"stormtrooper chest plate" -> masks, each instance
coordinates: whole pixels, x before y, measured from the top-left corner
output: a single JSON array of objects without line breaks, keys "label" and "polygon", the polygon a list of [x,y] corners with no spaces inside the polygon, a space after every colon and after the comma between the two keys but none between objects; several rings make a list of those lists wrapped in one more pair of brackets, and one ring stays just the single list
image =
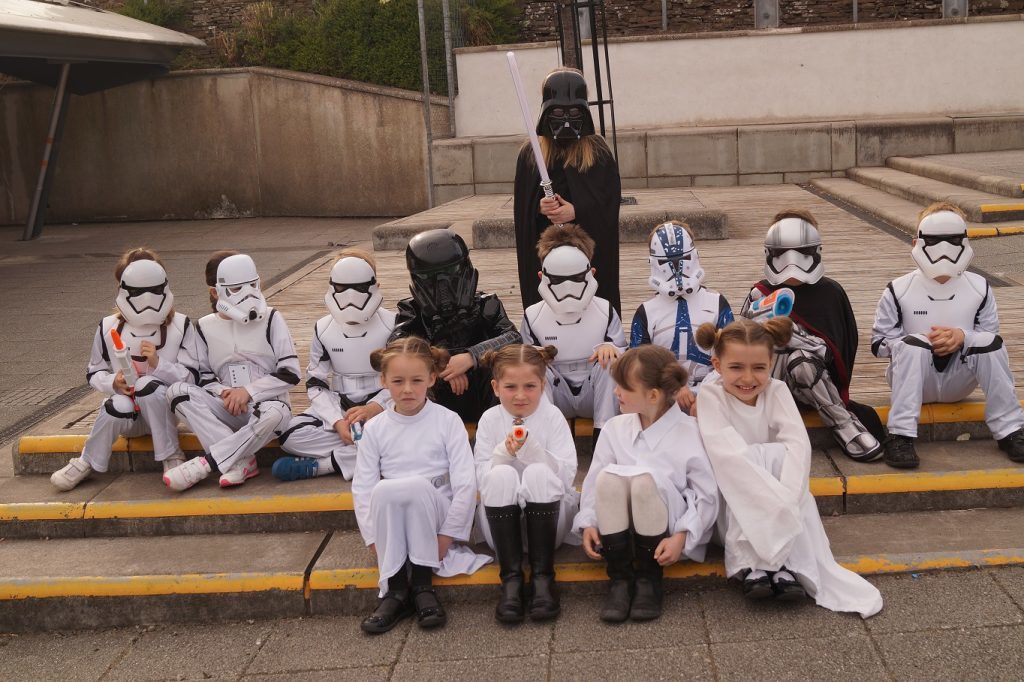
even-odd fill
[{"label": "stormtrooper chest plate", "polygon": [[184,336],[185,315],[177,312],[170,323],[156,327],[135,327],[114,315],[106,317],[103,322],[103,338],[109,357],[113,352],[113,346],[110,335],[110,330],[117,330],[128,349],[138,375],[148,374],[150,370],[148,362],[141,354],[141,346],[144,341],[152,342],[157,347],[157,354],[161,361],[176,362]]},{"label": "stormtrooper chest plate", "polygon": [[559,349],[555,361],[556,368],[564,363],[588,359],[594,353],[594,347],[604,342],[609,322],[608,301],[594,299],[577,321],[569,324],[559,323],[550,307],[542,302],[528,308],[527,317],[530,329],[540,345],[553,345]]},{"label": "stormtrooper chest plate", "polygon": [[211,314],[201,319],[199,324],[207,344],[210,367],[218,377],[225,378],[228,365],[251,364],[263,370],[260,374],[270,371],[276,363],[276,356],[268,337],[268,326],[272,318],[269,314],[263,321],[246,324],[240,324]]},{"label": "stormtrooper chest plate", "polygon": [[370,355],[373,351],[385,347],[393,327],[393,313],[390,322],[377,313],[364,325],[340,325],[330,317],[322,318],[317,325],[318,336],[329,358],[334,375],[331,384],[331,389],[350,396],[367,394],[380,388],[379,374],[370,366]]},{"label": "stormtrooper chest plate", "polygon": [[905,276],[909,281],[892,283],[902,315],[904,330],[909,334],[928,334],[933,326],[955,327],[967,330],[974,329],[975,317],[983,301],[986,288],[982,280],[980,288],[977,282],[972,281],[973,273],[966,273],[941,285],[928,279],[917,271]]}]

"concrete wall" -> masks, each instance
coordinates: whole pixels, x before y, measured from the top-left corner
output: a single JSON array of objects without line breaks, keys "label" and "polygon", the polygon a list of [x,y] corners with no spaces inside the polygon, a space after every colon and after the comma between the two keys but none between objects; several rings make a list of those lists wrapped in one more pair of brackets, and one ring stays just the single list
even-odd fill
[{"label": "concrete wall", "polygon": [[[809,27],[746,32],[614,39],[609,45],[618,129],[678,126],[845,120],[874,117],[912,117],[963,114],[987,114],[1021,110],[1024,77],[1024,15],[950,21],[927,21],[835,27]],[[521,134],[523,129],[502,48],[464,48],[456,51],[460,93],[456,100],[456,134],[461,137]],[[515,46],[533,111],[539,110],[541,80],[557,62],[555,45],[546,43]]]},{"label": "concrete wall", "polygon": [[[71,100],[66,129],[50,201],[49,222],[170,219],[266,215],[337,216],[402,216],[427,208],[425,180],[425,133],[421,100],[417,93],[316,76],[266,69],[232,69],[181,73]],[[15,83],[0,89],[0,224],[19,223],[26,219],[46,132],[52,89]],[[447,122],[447,107],[436,103],[434,116]]]}]

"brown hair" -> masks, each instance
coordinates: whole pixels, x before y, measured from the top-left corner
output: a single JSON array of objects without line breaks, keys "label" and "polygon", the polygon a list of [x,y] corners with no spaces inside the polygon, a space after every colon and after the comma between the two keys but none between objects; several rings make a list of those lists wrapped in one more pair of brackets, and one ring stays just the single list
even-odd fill
[{"label": "brown hair", "polygon": [[560,246],[570,246],[578,249],[584,253],[588,260],[592,260],[596,245],[593,239],[577,224],[569,223],[561,226],[551,225],[543,231],[537,244],[538,257],[543,261],[551,251]]},{"label": "brown hair", "polygon": [[646,344],[627,350],[611,365],[611,374],[614,381],[627,390],[633,390],[631,380],[637,380],[644,389],[660,389],[664,395],[663,406],[668,406],[674,399],[679,390],[685,386],[688,376],[686,369],[680,365],[675,355],[668,349],[658,345]]},{"label": "brown hair", "polygon": [[647,240],[648,244],[654,238],[656,231],[663,225],[668,224],[681,227],[687,234],[690,237],[691,241],[695,241],[695,237],[691,227],[685,221],[673,219],[660,223],[653,228],[649,234]]},{"label": "brown hair", "polygon": [[808,209],[798,208],[784,208],[774,215],[772,220],[772,224],[776,223],[786,218],[797,218],[806,221],[816,228],[819,227],[818,222],[814,215]]},{"label": "brown hair", "polygon": [[761,323],[743,317],[739,317],[722,329],[717,329],[713,323],[703,323],[696,331],[695,340],[699,346],[706,349],[712,348],[716,356],[721,357],[727,344],[734,342],[746,345],[763,345],[773,352],[775,348],[785,346],[791,338],[793,331],[793,321],[788,317],[774,317]]},{"label": "brown hair", "polygon": [[929,215],[943,211],[949,211],[955,213],[966,222],[966,215],[961,208],[947,201],[939,201],[931,204],[920,211],[917,217],[918,223]]},{"label": "brown hair", "polygon": [[374,256],[369,252],[363,249],[352,247],[344,249],[340,252],[335,262],[336,263],[344,258],[353,257],[363,260],[368,263],[376,275],[376,264]]},{"label": "brown hair", "polygon": [[158,254],[154,251],[145,247],[137,247],[128,250],[120,257],[115,267],[115,279],[119,284],[123,273],[129,263],[142,260],[151,260],[164,267],[163,263]]},{"label": "brown hair", "polygon": [[510,344],[498,350],[485,352],[481,359],[481,365],[490,368],[494,379],[499,380],[506,370],[513,366],[527,365],[531,366],[542,380],[545,376],[546,370],[557,354],[557,348],[551,345],[540,347],[524,344]]},{"label": "brown hair", "polygon": [[[205,281],[208,287],[212,288],[216,286],[217,282],[217,271],[221,262],[227,258],[234,255],[239,255],[240,252],[233,250],[222,250],[213,253],[207,262],[205,268]],[[211,292],[210,297],[211,308],[216,312],[216,305],[217,299],[216,295]]]},{"label": "brown hair", "polygon": [[374,350],[370,355],[370,365],[376,371],[386,374],[388,365],[392,359],[400,355],[412,355],[421,359],[432,373],[436,374],[442,371],[447,365],[450,357],[448,351],[432,346],[424,339],[414,336],[410,336],[391,341],[385,348]]}]

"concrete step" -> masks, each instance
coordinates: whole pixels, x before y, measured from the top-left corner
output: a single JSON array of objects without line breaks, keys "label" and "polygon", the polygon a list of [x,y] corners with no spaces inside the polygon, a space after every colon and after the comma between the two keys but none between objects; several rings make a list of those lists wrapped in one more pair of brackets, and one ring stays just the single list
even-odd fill
[{"label": "concrete step", "polygon": [[999,195],[968,188],[886,167],[870,167],[847,169],[847,178],[884,191],[895,196],[924,205],[937,201],[948,201],[960,207],[965,213],[969,221],[988,223],[1000,221],[1017,220],[1024,218],[1024,203]]},{"label": "concrete step", "polygon": [[[368,613],[376,599],[376,567],[355,530],[336,532],[49,540],[7,540],[0,556],[0,632],[108,627],[174,621],[209,621],[296,616],[325,613],[358,615]],[[843,516],[824,519],[834,554],[840,563],[864,575],[1024,563],[1024,509],[986,509]],[[565,546],[558,550],[556,569],[565,598],[598,589],[605,577],[603,564],[588,560],[579,548]],[[455,610],[460,601],[493,600],[499,579],[493,563],[471,576],[435,579],[444,600]],[[669,597],[680,583],[724,577],[720,550],[713,549],[705,563],[683,562],[666,568]]]},{"label": "concrete step", "polygon": [[[990,194],[1014,198],[1024,198],[1024,178],[996,175],[969,168],[955,166],[948,162],[939,162],[928,156],[922,157],[891,157],[886,160],[886,166],[900,171],[976,190]],[[949,156],[938,157],[948,161]]]},{"label": "concrete step", "polygon": [[[923,205],[894,195],[850,179],[832,178],[811,180],[811,185],[870,214],[875,216],[911,235],[916,235],[918,221],[917,217]],[[1019,234],[1024,234],[1024,221],[1005,221],[1001,222],[987,223],[968,222],[968,235],[973,239]]]}]

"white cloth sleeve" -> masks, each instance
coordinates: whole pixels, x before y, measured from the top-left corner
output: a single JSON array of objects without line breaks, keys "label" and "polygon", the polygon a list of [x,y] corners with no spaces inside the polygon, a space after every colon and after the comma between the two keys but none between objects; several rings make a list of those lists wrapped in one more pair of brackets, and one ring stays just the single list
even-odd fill
[{"label": "white cloth sleeve", "polygon": [[611,308],[609,318],[609,324],[606,330],[605,339],[602,343],[595,347],[595,349],[601,345],[609,344],[613,346],[619,354],[622,354],[628,346],[623,330],[622,322],[615,308]]},{"label": "white cloth sleeve", "polygon": [[995,297],[990,286],[986,283],[986,289],[984,299],[981,306],[976,315],[974,329],[964,330],[964,348],[970,348],[989,346],[994,340],[995,335],[999,333],[999,321]]},{"label": "white cloth sleeve", "polygon": [[485,475],[495,466],[503,464],[512,465],[515,460],[507,452],[504,446],[504,436],[500,434],[500,419],[495,418],[494,410],[500,410],[499,406],[490,409],[482,415],[478,423],[475,437],[474,450],[474,460],[477,484],[479,485]]},{"label": "white cloth sleeve", "polygon": [[194,348],[195,355],[194,362],[199,371],[199,386],[213,395],[220,396],[228,387],[220,382],[210,365],[208,345],[201,331],[201,326],[197,325],[198,332]]},{"label": "white cloth sleeve", "polygon": [[370,499],[373,489],[381,481],[380,462],[380,453],[374,436],[372,432],[365,432],[360,442],[351,489],[357,523],[365,544],[368,546],[375,543],[375,533],[370,512]]},{"label": "white cloth sleeve", "polygon": [[574,520],[572,529],[574,533],[581,534],[583,529],[590,527],[597,527],[596,500],[596,478],[607,466],[615,461],[615,454],[609,443],[609,438],[602,437],[598,439],[593,455],[592,462],[582,486],[582,492],[580,502],[580,508]]},{"label": "white cloth sleeve", "polygon": [[194,326],[187,317],[184,322],[184,329],[181,344],[176,355],[176,360],[172,362],[165,359],[161,359],[151,373],[156,378],[168,385],[179,382],[192,383],[197,383],[199,375],[198,366],[195,356],[195,345],[197,337]]},{"label": "white cloth sleeve", "polygon": [[[453,496],[447,514],[437,534],[449,536],[456,540],[468,541],[474,519],[477,499],[477,485],[474,467],[474,459],[466,429],[460,418],[455,413],[449,413],[449,423],[446,439],[450,480]],[[359,451],[362,457],[362,444]]]},{"label": "white cloth sleeve", "polygon": [[687,460],[686,475],[686,488],[681,492],[686,502],[686,509],[672,529],[673,533],[686,532],[686,537],[683,552],[690,560],[703,561],[706,553],[706,545],[710,541],[717,518],[719,505],[718,487],[710,464],[700,439],[686,446],[695,451]]},{"label": "white cloth sleeve", "polygon": [[876,308],[872,331],[872,339],[871,348],[874,356],[882,358],[890,357],[891,351],[888,345],[890,341],[902,338],[905,334],[902,326],[899,306],[890,283],[884,290]]},{"label": "white cloth sleeve", "polygon": [[299,383],[301,371],[291,335],[283,316],[275,310],[270,321],[270,342],[275,355],[276,362],[275,371],[251,381],[245,388],[253,402],[277,398],[285,395],[291,387]]},{"label": "white cloth sleeve", "polygon": [[108,395],[113,395],[117,392],[112,387],[116,376],[111,363],[106,355],[107,353],[102,334],[102,320],[95,333],[90,355],[90,359],[87,368],[87,381],[96,391]]},{"label": "white cloth sleeve", "polygon": [[779,481],[799,499],[804,495],[809,494],[809,480],[811,457],[811,445],[802,417],[790,390],[773,390],[772,400],[767,414],[774,428],[775,443],[784,446],[786,453]]},{"label": "white cloth sleeve", "polygon": [[344,414],[337,395],[330,387],[330,382],[332,371],[332,366],[314,324],[314,331],[310,343],[309,361],[306,372],[307,379],[306,384],[311,407],[321,419],[323,423],[323,431],[333,431],[335,423],[343,418]]}]

